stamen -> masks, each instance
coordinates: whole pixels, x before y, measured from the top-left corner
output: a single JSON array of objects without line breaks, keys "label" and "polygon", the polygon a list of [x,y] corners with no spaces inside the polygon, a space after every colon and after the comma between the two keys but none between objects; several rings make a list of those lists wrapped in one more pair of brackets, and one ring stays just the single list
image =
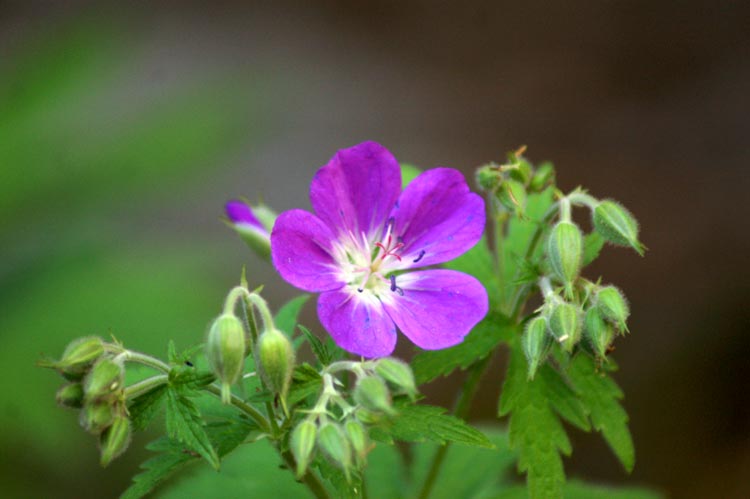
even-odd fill
[{"label": "stamen", "polygon": [[424,257],[426,252],[425,250],[421,250],[417,258],[413,260],[413,263],[417,263],[418,262]]},{"label": "stamen", "polygon": [[405,295],[404,294],[403,290],[399,287],[396,284],[396,275],[391,275],[390,278],[391,285],[390,287],[391,291],[395,292],[401,296]]},{"label": "stamen", "polygon": [[357,289],[358,292],[361,293],[363,292],[372,273],[370,269],[366,269],[365,272],[364,278],[360,285]]}]

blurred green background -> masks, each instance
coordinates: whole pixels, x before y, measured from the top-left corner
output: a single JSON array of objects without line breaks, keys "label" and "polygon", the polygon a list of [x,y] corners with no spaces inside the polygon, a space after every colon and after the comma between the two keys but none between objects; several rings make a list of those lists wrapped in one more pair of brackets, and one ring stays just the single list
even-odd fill
[{"label": "blurred green background", "polygon": [[[247,265],[251,283],[263,283],[274,307],[296,294],[219,222],[224,200],[241,195],[263,199],[279,210],[308,205],[306,193],[310,175],[338,149],[368,139],[382,141],[399,159],[423,166],[452,165],[471,175],[473,168],[525,143],[533,160],[553,159],[563,188],[585,185],[596,195],[618,198],[640,218],[649,252],[644,259],[610,248],[592,271],[621,286],[633,303],[632,335],[619,343],[616,355],[638,453],[634,476],[626,477],[598,437],[574,433],[574,454],[567,464],[571,476],[597,481],[651,484],[675,497],[750,497],[750,403],[748,391],[748,251],[747,212],[750,63],[747,4],[731,2],[610,2],[563,4],[548,2],[382,2],[366,5],[343,2],[127,2],[8,2],[0,3],[0,323],[2,382],[0,401],[0,480],[3,497],[113,497],[123,490],[142,459],[149,435],[137,436],[131,451],[105,471],[99,469],[94,441],[78,427],[75,414],[55,407],[56,376],[33,365],[42,354],[58,355],[70,339],[86,334],[113,335],[132,348],[163,355],[168,337],[185,347],[200,341],[226,290],[238,280],[241,265]],[[492,421],[503,362],[500,358],[487,378],[485,394],[474,406],[475,421]],[[307,306],[305,322],[315,324],[313,307]],[[430,394],[436,403],[450,403],[438,393]]]}]

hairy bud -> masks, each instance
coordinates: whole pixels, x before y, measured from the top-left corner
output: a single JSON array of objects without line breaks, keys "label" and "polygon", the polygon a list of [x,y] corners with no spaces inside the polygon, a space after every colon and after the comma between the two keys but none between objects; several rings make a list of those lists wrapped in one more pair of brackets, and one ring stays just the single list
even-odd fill
[{"label": "hairy bud", "polygon": [[100,463],[102,467],[105,467],[114,459],[126,451],[130,443],[132,431],[128,418],[123,415],[117,415],[109,428],[101,434],[100,440]]},{"label": "hairy bud", "polygon": [[317,425],[312,421],[306,419],[296,426],[290,437],[290,448],[296,460],[297,464],[296,474],[297,478],[301,478],[305,473],[311,461],[311,457],[314,449],[317,435]]},{"label": "hairy bud", "polygon": [[64,407],[75,408],[82,408],[84,400],[84,389],[82,383],[71,383],[61,387],[57,392],[56,396],[56,400],[58,404]]},{"label": "hairy bud", "polygon": [[85,405],[79,416],[79,424],[88,432],[95,434],[99,434],[111,425],[115,417],[115,408],[110,402],[93,402]]},{"label": "hairy bud", "polygon": [[552,339],[547,332],[547,320],[543,317],[538,316],[529,321],[522,337],[522,347],[528,363],[528,378],[533,379],[538,368],[545,360],[549,352],[549,349],[552,343]]},{"label": "hairy bud", "polygon": [[609,347],[613,341],[615,333],[612,325],[605,321],[598,307],[592,307],[587,310],[585,317],[585,334],[596,354],[601,358],[605,358]]},{"label": "hairy bud", "polygon": [[645,249],[643,245],[638,239],[638,234],[639,230],[637,221],[628,210],[618,203],[612,200],[604,200],[597,205],[593,212],[592,220],[595,228],[607,241],[616,245],[632,247],[639,255],[643,256]]},{"label": "hairy bud", "polygon": [[124,382],[124,367],[122,363],[111,358],[103,357],[96,362],[85,379],[84,384],[85,400],[90,401],[105,398],[118,392],[123,388]]},{"label": "hairy bud", "polygon": [[353,395],[355,402],[362,407],[373,411],[394,414],[395,412],[391,404],[391,396],[385,383],[381,378],[373,376],[366,376],[359,379],[356,384]]},{"label": "hairy bud", "polygon": [[569,303],[558,303],[552,310],[549,317],[549,329],[556,340],[560,343],[566,351],[571,352],[573,348],[580,340],[582,326],[578,307]]},{"label": "hairy bud", "polygon": [[572,222],[560,221],[553,228],[548,239],[547,250],[548,257],[553,271],[557,278],[564,284],[567,297],[572,296],[572,287],[580,272],[583,260],[583,236],[578,226]]},{"label": "hairy bud", "polygon": [[243,371],[245,354],[245,333],[241,321],[235,316],[231,314],[223,314],[216,319],[209,330],[206,346],[206,355],[213,372],[221,383],[222,402],[228,404],[231,400],[231,387],[240,377]]},{"label": "hairy bud", "polygon": [[257,254],[265,259],[270,258],[270,231],[277,215],[265,206],[252,207],[243,201],[231,200],[225,206],[225,212],[231,225],[247,245]]},{"label": "hairy bud", "polygon": [[325,422],[320,428],[318,432],[317,439],[318,446],[330,459],[335,464],[342,468],[348,481],[350,480],[350,472],[352,465],[352,449],[349,441],[339,425],[329,422]]},{"label": "hairy bud", "polygon": [[479,168],[476,173],[476,179],[477,183],[482,190],[492,192],[499,186],[502,181],[502,175],[495,165],[486,165]]},{"label": "hairy bud", "polygon": [[596,300],[597,306],[603,318],[612,322],[616,325],[619,331],[623,332],[627,331],[626,321],[630,314],[629,307],[625,298],[621,292],[615,286],[607,286],[600,289],[596,296]]},{"label": "hairy bud", "polygon": [[412,370],[409,365],[402,361],[391,357],[386,357],[377,361],[375,368],[375,372],[383,379],[395,387],[404,391],[412,398],[416,395],[417,391],[415,380]]},{"label": "hairy bud", "polygon": [[506,180],[501,185],[496,195],[498,200],[508,210],[517,214],[523,214],[526,206],[527,198],[526,190],[523,184],[516,180]]},{"label": "hairy bud", "polygon": [[256,347],[256,361],[257,367],[264,381],[271,391],[280,395],[283,401],[287,393],[293,372],[295,360],[294,350],[290,341],[283,333],[275,329],[270,329],[263,332],[258,339]]},{"label": "hairy bud", "polygon": [[529,186],[529,190],[533,192],[541,192],[550,184],[554,182],[555,174],[553,163],[546,162],[539,166],[532,177]]},{"label": "hairy bud", "polygon": [[77,381],[83,378],[93,364],[104,352],[104,344],[101,338],[94,336],[77,339],[71,342],[66,348],[61,359],[56,365],[63,376],[72,381]]},{"label": "hairy bud", "polygon": [[355,461],[358,468],[361,469],[366,465],[366,458],[369,448],[368,438],[365,430],[360,423],[353,419],[348,419],[344,425],[345,432],[348,438],[354,452]]}]

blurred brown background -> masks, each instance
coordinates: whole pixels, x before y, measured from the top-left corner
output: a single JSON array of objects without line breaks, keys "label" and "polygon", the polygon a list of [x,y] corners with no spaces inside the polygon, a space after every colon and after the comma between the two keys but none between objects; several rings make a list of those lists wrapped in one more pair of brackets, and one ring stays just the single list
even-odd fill
[{"label": "blurred brown background", "polygon": [[[198,337],[243,264],[248,263],[255,282],[264,283],[274,306],[297,293],[265,267],[217,220],[227,197],[262,198],[277,210],[306,206],[310,175],[338,149],[369,139],[380,141],[400,159],[423,167],[454,166],[471,176],[473,168],[525,143],[532,161],[553,160],[563,189],[585,185],[594,195],[619,199],[639,218],[648,252],[643,260],[629,251],[608,248],[589,274],[622,287],[632,304],[631,335],[617,344],[618,380],[624,391],[637,451],[635,473],[627,478],[600,438],[573,431],[574,455],[566,464],[569,475],[597,481],[651,484],[673,497],[750,497],[749,285],[747,200],[750,156],[750,3],[688,0],[681,2],[615,1],[585,2],[220,2],[0,2],[0,75],[9,107],[37,91],[16,77],[25,57],[42,45],[51,51],[50,70],[112,43],[118,48],[104,53],[69,109],[29,98],[47,134],[29,133],[34,156],[14,156],[16,141],[0,150],[0,175],[28,182],[15,204],[6,202],[0,224],[0,312],[7,314],[33,299],[25,294],[31,269],[41,278],[38,290],[49,289],[49,249],[64,251],[66,260],[82,261],[105,240],[120,251],[138,248],[136,261],[171,262],[173,247],[204,249],[174,275],[207,291],[191,297],[205,318],[190,334]],[[222,153],[204,156],[187,149],[158,178],[147,162],[166,149],[158,141],[108,174],[109,160],[97,165],[98,177],[78,176],[76,148],[189,88],[203,103],[174,123],[196,122],[193,141],[203,140],[209,132],[200,128],[211,110],[221,110],[222,125],[210,129]],[[81,496],[79,480],[90,480],[92,498],[120,491],[139,461],[128,459],[104,472],[97,472],[95,448],[85,435],[75,442],[53,438],[67,464],[45,464],[36,433],[10,429],[29,427],[20,403],[4,402],[2,477],[20,497],[40,496],[45,489],[24,487],[45,475],[61,496]],[[148,325],[130,323],[114,297],[97,308],[99,326],[76,322],[87,310],[73,307],[67,322],[55,339],[20,348],[29,376],[39,376],[30,366],[40,351],[51,353],[88,328],[111,328],[133,348],[144,348],[128,332]],[[473,412],[476,421],[493,419],[502,367],[498,361]],[[54,383],[27,400],[67,432],[76,433],[75,416],[65,420],[52,402]],[[11,329],[0,320],[0,338],[7,344],[29,345],[37,333]],[[57,38],[88,32],[74,52],[54,52]],[[142,333],[156,353],[166,341],[155,333]],[[108,290],[118,286],[117,265],[103,276]],[[46,66],[34,64],[35,81],[45,82]],[[141,304],[157,317],[159,297]],[[19,387],[6,378],[2,391],[18,394]],[[130,168],[141,162],[136,191]],[[93,177],[104,186],[85,191]],[[60,283],[81,282],[75,272]],[[106,78],[96,77],[101,67],[109,67]]]}]

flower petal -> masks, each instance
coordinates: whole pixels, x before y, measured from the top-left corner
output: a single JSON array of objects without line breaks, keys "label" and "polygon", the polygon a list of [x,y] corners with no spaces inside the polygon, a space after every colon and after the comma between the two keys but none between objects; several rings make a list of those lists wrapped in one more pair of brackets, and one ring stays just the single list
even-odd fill
[{"label": "flower petal", "polygon": [[374,142],[365,142],[356,146],[338,151],[326,165],[319,169],[312,181],[310,189],[310,201],[317,215],[337,234],[353,234],[358,238],[363,232],[368,236],[382,230],[388,215],[397,200],[401,187],[401,177],[400,168],[395,158],[382,146]]},{"label": "flower petal", "polygon": [[260,232],[267,233],[265,228],[253,213],[252,208],[242,201],[235,200],[231,200],[225,204],[225,211],[227,216],[232,223],[236,225],[246,225]]},{"label": "flower petal", "polygon": [[437,168],[423,172],[407,186],[390,215],[395,220],[394,233],[406,244],[400,253],[403,259],[402,268],[427,266],[448,261],[466,252],[480,240],[485,226],[485,213],[484,200],[478,195],[470,191],[463,176],[459,171],[449,168]]},{"label": "flower petal", "polygon": [[442,349],[458,344],[486,314],[488,310],[488,299],[485,288],[473,277],[457,271],[439,269],[412,272],[400,275],[396,279],[396,284],[403,293],[393,293],[383,304],[386,310],[403,334],[419,347],[428,350]]},{"label": "flower petal", "polygon": [[331,247],[333,236],[327,226],[316,216],[303,210],[296,209],[282,213],[276,221],[271,234],[271,252],[274,265],[284,279],[294,286],[307,291],[326,291],[339,288],[344,285],[338,275],[339,271],[331,255]]},{"label": "flower petal", "polygon": [[392,353],[395,347],[397,337],[394,323],[384,310],[379,300],[370,294],[354,294],[345,290],[328,291],[321,294],[318,301],[318,315],[322,324],[331,335],[338,346],[352,353],[369,358],[374,358],[386,356]]}]

